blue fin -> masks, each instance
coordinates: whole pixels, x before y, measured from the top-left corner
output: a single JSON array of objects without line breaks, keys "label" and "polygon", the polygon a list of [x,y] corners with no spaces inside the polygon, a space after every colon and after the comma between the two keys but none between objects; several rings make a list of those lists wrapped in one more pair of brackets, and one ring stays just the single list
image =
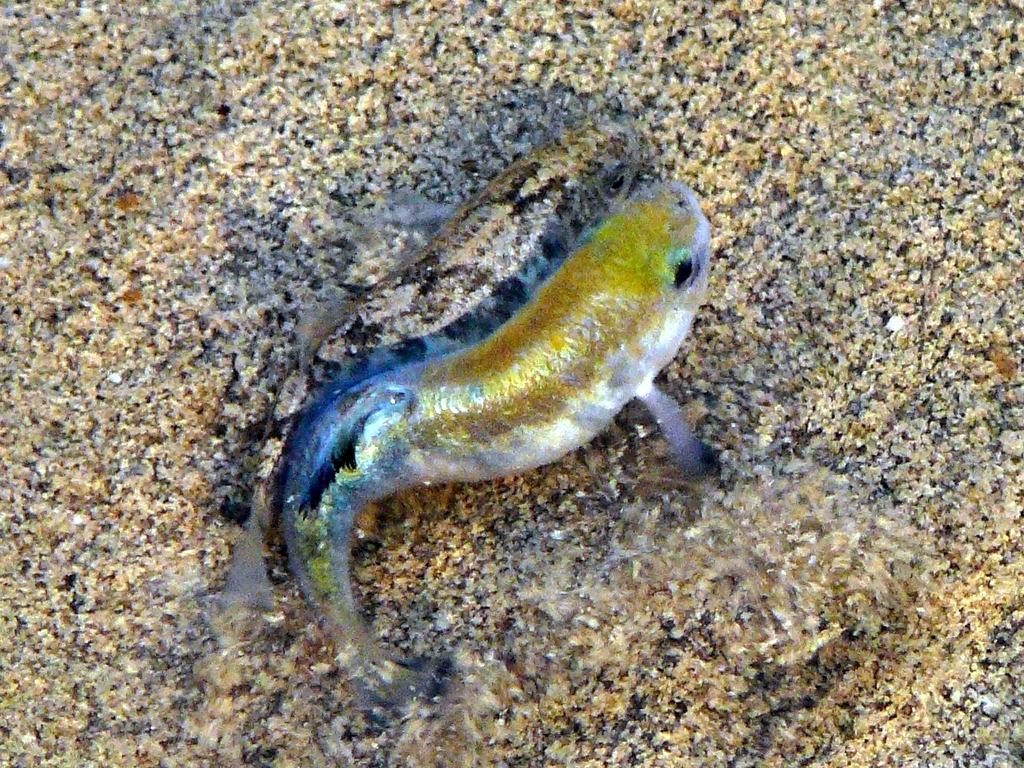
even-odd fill
[{"label": "blue fin", "polygon": [[716,473],[720,467],[717,453],[709,446],[698,439],[689,428],[679,405],[669,396],[652,384],[648,391],[638,396],[658,423],[664,436],[669,444],[673,457],[686,476],[693,478],[703,477]]}]

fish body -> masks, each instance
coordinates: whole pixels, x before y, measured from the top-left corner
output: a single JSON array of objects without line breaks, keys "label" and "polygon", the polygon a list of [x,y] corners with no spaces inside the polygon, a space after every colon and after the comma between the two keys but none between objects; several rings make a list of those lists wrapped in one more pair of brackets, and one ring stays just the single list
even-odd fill
[{"label": "fish body", "polygon": [[355,517],[366,503],[422,483],[488,479],[520,472],[555,460],[600,433],[628,401],[639,396],[697,464],[706,457],[675,410],[654,394],[653,378],[675,356],[704,297],[708,273],[710,229],[691,190],[677,183],[646,188],[591,231],[517,312],[486,337],[457,350],[380,371],[356,382],[346,378],[327,387],[299,418],[286,448],[278,477],[290,562],[306,593],[341,634],[358,640],[369,657],[383,658],[360,619],[349,581],[349,549]]}]

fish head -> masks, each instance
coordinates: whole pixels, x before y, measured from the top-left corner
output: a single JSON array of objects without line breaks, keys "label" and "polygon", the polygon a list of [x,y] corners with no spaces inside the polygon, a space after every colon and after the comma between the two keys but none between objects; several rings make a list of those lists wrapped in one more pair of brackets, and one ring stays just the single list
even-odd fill
[{"label": "fish head", "polygon": [[567,180],[564,196],[555,212],[557,220],[567,230],[571,244],[584,230],[612,213],[641,188],[652,166],[650,153],[634,129],[628,123],[606,121],[591,123],[566,133],[546,151],[547,157],[538,157],[542,174],[557,174]]},{"label": "fish head", "polygon": [[358,489],[367,496],[383,495],[392,491],[401,475],[396,469],[406,452],[407,417],[416,400],[410,387],[375,379],[352,386],[342,383],[330,384],[297,416],[284,448],[275,480],[274,494],[280,509],[291,513],[316,510],[335,484],[344,484],[350,493]]},{"label": "fish head", "polygon": [[680,308],[693,312],[703,303],[706,293],[710,261],[710,246],[711,236],[710,223],[701,209],[696,195],[690,187],[679,182],[673,182],[666,185],[658,193],[675,215],[666,224],[670,246],[665,250],[666,274],[671,274],[671,289],[666,285],[672,303]]},{"label": "fish head", "polygon": [[615,213],[584,234],[572,268],[581,274],[586,283],[597,286],[596,290],[611,297],[619,296],[639,301],[653,311],[658,307],[696,310],[704,300],[710,261],[710,224],[701,209],[695,193],[687,186],[679,182],[659,183],[644,185]]}]

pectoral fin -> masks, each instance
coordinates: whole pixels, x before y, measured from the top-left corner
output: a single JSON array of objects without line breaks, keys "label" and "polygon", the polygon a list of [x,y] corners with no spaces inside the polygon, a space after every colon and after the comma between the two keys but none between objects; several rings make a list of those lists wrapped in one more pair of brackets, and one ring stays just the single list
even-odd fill
[{"label": "pectoral fin", "polygon": [[659,425],[670,446],[673,457],[687,476],[696,478],[716,474],[720,468],[717,452],[707,444],[699,440],[690,429],[678,403],[652,384],[647,391],[638,393],[638,398],[642,401]]},{"label": "pectoral fin", "polygon": [[268,609],[273,606],[272,587],[267,574],[265,560],[263,554],[263,532],[265,525],[263,510],[262,497],[257,493],[254,508],[244,526],[243,533],[236,543],[232,555],[232,561],[221,602],[225,606],[241,603],[255,606],[261,609]]},{"label": "pectoral fin", "polygon": [[370,213],[367,224],[378,228],[385,227],[398,228],[407,231],[414,231],[424,238],[429,238],[439,230],[453,215],[459,209],[456,205],[436,203],[424,195],[408,189],[400,189],[389,194],[383,203]]}]

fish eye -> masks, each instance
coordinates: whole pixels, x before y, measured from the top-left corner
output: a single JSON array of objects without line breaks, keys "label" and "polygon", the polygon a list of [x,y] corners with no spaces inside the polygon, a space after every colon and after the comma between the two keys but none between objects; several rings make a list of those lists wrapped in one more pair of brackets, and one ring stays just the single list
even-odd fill
[{"label": "fish eye", "polygon": [[693,265],[692,260],[688,255],[675,267],[674,282],[675,287],[679,288],[690,278],[693,272]]},{"label": "fish eye", "polygon": [[616,163],[606,174],[608,189],[614,193],[618,193],[622,191],[626,185],[628,175],[626,167],[623,163]]}]

